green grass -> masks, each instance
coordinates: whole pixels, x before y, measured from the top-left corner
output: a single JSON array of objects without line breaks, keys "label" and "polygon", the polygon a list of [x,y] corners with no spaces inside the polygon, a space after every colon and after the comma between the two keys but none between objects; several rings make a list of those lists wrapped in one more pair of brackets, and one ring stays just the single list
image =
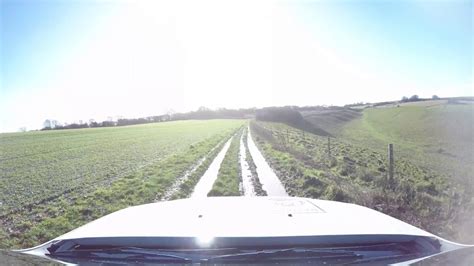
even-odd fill
[{"label": "green grass", "polygon": [[354,120],[346,125],[341,132],[340,137],[347,140],[379,151],[384,152],[388,143],[394,143],[397,156],[415,161],[423,167],[430,168],[452,177],[459,183],[468,180],[472,180],[474,169],[474,119],[474,104],[450,104],[442,101],[404,104],[399,107],[371,108],[364,111],[362,118]]},{"label": "green grass", "polygon": [[[344,140],[385,154],[388,142],[394,144],[396,162],[402,159],[421,168],[426,169],[438,176],[446,176],[449,184],[453,187],[450,198],[459,204],[456,208],[456,214],[451,217],[451,221],[448,227],[456,227],[456,238],[462,240],[470,242],[474,241],[471,230],[474,226],[474,145],[474,103],[441,100],[443,101],[431,101],[402,104],[398,107],[394,106],[367,109],[363,112],[363,116],[346,124],[340,132],[339,137]],[[417,189],[431,189],[426,180],[417,184]]]},{"label": "green grass", "polygon": [[240,190],[240,184],[242,179],[242,175],[241,171],[239,158],[240,140],[243,130],[241,129],[233,138],[219,169],[217,178],[211,190],[208,194],[208,196],[239,196],[242,194]]},{"label": "green grass", "polygon": [[318,110],[306,111],[301,112],[305,119],[305,120],[314,125],[321,128],[326,131],[332,135],[337,135],[341,127],[348,122],[361,116],[361,111],[356,109],[351,108],[335,107],[330,107],[328,108],[322,108]]},{"label": "green grass", "polygon": [[227,139],[224,139],[216,146],[205,156],[204,160],[200,166],[195,169],[181,185],[178,191],[172,195],[171,199],[175,199],[186,198],[190,196],[194,190],[196,185],[207,170],[219,152],[221,151],[225,144]]},{"label": "green grass", "polygon": [[[88,129],[83,131],[84,136],[80,138],[76,130],[59,132],[63,139],[64,145],[73,145],[67,142],[67,134],[71,135],[71,143],[95,143],[103,148],[93,163],[102,166],[100,173],[106,173],[96,178],[108,181],[101,183],[94,180],[91,184],[98,185],[93,189],[87,186],[76,187],[72,179],[81,179],[81,176],[72,176],[55,177],[51,182],[61,183],[59,188],[74,188],[67,193],[48,199],[50,193],[57,195],[53,188],[34,191],[44,197],[40,204],[31,204],[27,194],[20,195],[18,205],[14,210],[1,216],[2,234],[8,237],[0,239],[0,247],[10,248],[17,247],[27,247],[39,244],[94,219],[116,210],[129,206],[151,202],[160,197],[176,178],[184,174],[200,159],[209,154],[210,150],[227,138],[243,125],[244,120],[209,120],[207,121],[185,121],[108,129]],[[47,152],[42,156],[34,155],[28,160],[42,160],[46,158],[59,164],[49,166],[53,169],[70,166],[75,167],[84,166],[83,160],[88,160],[90,153],[96,151],[93,147],[85,145],[82,156],[75,160],[70,160],[68,165],[63,164],[61,158],[68,155],[68,149],[57,152]],[[107,161],[107,155],[115,158],[128,158],[136,163],[125,172],[115,178],[103,168],[114,171],[115,168],[104,163],[99,157]],[[35,134],[6,134],[1,138],[10,150],[14,150],[15,137],[19,147],[27,147],[26,143],[34,143]],[[146,164],[140,163],[130,156],[130,151],[135,151],[141,159],[146,155],[153,157],[160,154],[158,158],[148,159]],[[38,142],[43,141],[50,143],[56,132],[50,135],[37,131]],[[48,150],[49,145],[31,145],[36,148],[34,154],[41,154],[41,146]],[[117,140],[117,146],[122,146],[123,150],[118,150],[106,140]],[[19,183],[29,183],[22,180],[30,178],[16,174]],[[40,174],[30,181],[46,182]],[[13,184],[3,182],[12,189],[18,185],[10,179]],[[148,145],[152,145],[156,151],[149,150]],[[87,184],[86,181],[78,180],[79,183]],[[32,173],[36,163],[31,166]],[[145,155],[139,153],[142,148]],[[18,157],[19,163],[24,157]],[[124,159],[124,164],[131,165]],[[110,144],[102,145],[102,141]],[[18,164],[18,168],[24,167]],[[9,189],[2,187],[5,191]]]},{"label": "green grass", "polygon": [[254,161],[249,149],[248,144],[247,133],[247,129],[246,129],[243,134],[244,134],[243,141],[245,149],[246,155],[246,161],[248,165],[250,172],[252,176],[251,180],[253,185],[256,196],[267,196],[267,193],[263,188],[258,176],[257,169],[256,171],[257,168]]},{"label": "green grass", "polygon": [[276,172],[290,195],[341,201],[355,203],[378,210],[434,233],[453,239],[470,239],[459,227],[463,222],[461,218],[472,206],[467,198],[462,196],[464,192],[448,182],[448,178],[444,175],[420,166],[413,162],[402,158],[397,158],[395,168],[395,181],[392,183],[387,180],[387,162],[385,153],[356,144],[348,142],[343,139],[331,138],[331,157],[327,156],[327,138],[315,135],[281,124],[257,122],[251,122],[251,128],[259,147],[269,163]]},{"label": "green grass", "polygon": [[183,121],[114,128],[104,128],[8,134],[0,134],[0,215],[15,209],[21,208],[46,200],[50,200],[56,196],[76,190],[92,190],[97,186],[104,185],[117,178],[133,172],[140,168],[164,159],[172,154],[188,149],[190,145],[212,136],[223,129],[241,125],[241,121],[223,120],[212,120],[208,121]]}]

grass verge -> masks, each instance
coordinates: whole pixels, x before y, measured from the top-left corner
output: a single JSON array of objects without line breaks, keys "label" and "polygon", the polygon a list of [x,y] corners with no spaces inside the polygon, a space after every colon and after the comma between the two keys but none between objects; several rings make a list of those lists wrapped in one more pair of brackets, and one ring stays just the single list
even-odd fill
[{"label": "grass verge", "polygon": [[217,178],[211,190],[208,194],[208,196],[238,196],[242,195],[241,186],[242,178],[242,174],[240,166],[239,156],[240,140],[243,130],[244,129],[240,129],[238,133],[234,135],[228,150],[219,169]]},{"label": "grass verge", "polygon": [[462,239],[456,228],[455,218],[465,212],[465,208],[460,206],[467,202],[461,191],[450,185],[445,176],[427,170],[401,158],[397,158],[395,170],[395,182],[389,183],[386,177],[387,167],[385,155],[372,150],[335,139],[331,139],[331,158],[327,154],[327,138],[305,133],[282,124],[258,122],[251,122],[251,128],[257,144],[270,165],[277,172],[289,195],[341,201],[359,204],[385,213],[436,234],[453,239]]},{"label": "grass verge", "polygon": [[265,190],[263,190],[262,185],[259,179],[258,174],[256,170],[257,168],[250,153],[248,145],[248,138],[246,137],[249,137],[247,132],[243,133],[245,134],[243,140],[246,153],[246,161],[249,167],[250,173],[251,171],[252,178],[251,180],[253,185],[256,196],[267,196],[267,194]]}]

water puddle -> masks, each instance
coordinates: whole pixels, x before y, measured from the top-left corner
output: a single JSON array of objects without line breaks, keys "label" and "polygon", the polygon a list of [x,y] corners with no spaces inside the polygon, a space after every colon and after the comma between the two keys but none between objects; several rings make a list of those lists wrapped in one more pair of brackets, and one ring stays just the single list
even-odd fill
[{"label": "water puddle", "polygon": [[166,190],[166,191],[163,196],[160,197],[158,194],[156,198],[155,197],[155,202],[160,201],[166,201],[170,200],[173,196],[174,194],[178,192],[181,186],[189,177],[192,174],[202,165],[209,155],[213,153],[222,143],[222,141],[221,141],[208,152],[208,154],[199,160],[193,165],[192,169],[186,171],[185,174],[178,178],[176,180],[170,188]]},{"label": "water puddle", "polygon": [[266,191],[268,196],[288,196],[287,192],[281,182],[272,169],[268,164],[263,156],[252,139],[250,129],[248,129],[248,133],[247,138],[249,151],[251,155],[256,166],[256,170],[261,184],[262,184],[262,189]]},{"label": "water puddle", "polygon": [[240,163],[242,175],[242,186],[244,194],[244,196],[256,196],[256,195],[252,181],[252,174],[249,168],[249,166],[246,159],[246,149],[243,140],[246,134],[242,134],[240,141],[240,151],[239,149],[240,157]]},{"label": "water puddle", "polygon": [[195,187],[191,197],[207,197],[207,195],[210,191],[215,181],[216,181],[219,169],[222,162],[233,138],[233,137],[227,141],[222,149],[215,158],[210,165]]}]

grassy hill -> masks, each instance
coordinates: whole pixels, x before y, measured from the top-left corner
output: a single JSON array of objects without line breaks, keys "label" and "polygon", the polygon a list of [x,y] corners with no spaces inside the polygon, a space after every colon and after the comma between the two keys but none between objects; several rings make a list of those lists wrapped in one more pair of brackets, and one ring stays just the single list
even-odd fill
[{"label": "grassy hill", "polygon": [[372,108],[366,109],[361,117],[343,125],[338,135],[343,139],[349,140],[353,143],[365,146],[380,151],[385,151],[387,144],[392,142],[395,146],[396,155],[414,161],[421,166],[435,170],[454,178],[455,183],[472,181],[474,169],[474,104],[458,102],[452,103],[446,100],[441,101],[431,101],[408,103],[395,106]]},{"label": "grassy hill", "polygon": [[[259,143],[267,158],[280,175],[288,191],[292,195],[341,200],[356,203],[377,209],[415,225],[453,240],[473,242],[472,231],[474,224],[474,185],[473,181],[474,165],[474,103],[457,99],[415,102],[401,104],[393,103],[357,110],[348,108],[334,107],[309,110],[300,110],[305,120],[331,133],[331,158],[328,162],[327,145],[327,137],[305,134],[300,130],[279,124],[263,123],[254,124],[253,128],[259,138]],[[390,143],[394,144],[396,184],[387,187],[386,179],[387,163],[387,146]]]},{"label": "grassy hill", "polygon": [[[394,143],[395,161],[402,159],[412,162],[418,166],[440,175],[446,176],[449,182],[454,188],[456,195],[452,194],[451,198],[459,196],[463,211],[452,221],[456,220],[456,226],[460,235],[472,235],[472,229],[474,225],[474,168],[474,105],[473,101],[449,100],[417,102],[368,109],[364,110],[362,117],[351,121],[343,126],[340,131],[339,137],[352,143],[373,149],[380,152],[386,152],[387,143]],[[468,240],[472,242],[472,238],[465,238]]]},{"label": "grassy hill", "polygon": [[402,159],[406,160],[424,169],[446,177],[455,190],[462,199],[464,214],[458,215],[458,231],[470,234],[474,223],[472,218],[474,211],[474,102],[460,99],[449,99],[445,100],[428,101],[389,105],[365,109],[360,118],[354,119],[342,125],[338,131],[337,137],[353,144],[372,149],[381,153],[386,153],[387,143],[394,143],[395,161]]},{"label": "grassy hill", "polygon": [[310,123],[319,127],[333,135],[338,135],[340,128],[347,123],[352,120],[361,117],[362,113],[362,110],[358,109],[338,107],[330,107],[328,108],[324,108],[309,110],[304,110],[300,111],[306,121],[310,122]]},{"label": "grassy hill", "polygon": [[330,138],[330,156],[328,152],[328,137],[311,134],[281,123],[261,122],[251,122],[252,134],[265,157],[280,178],[289,195],[349,202],[354,203],[372,208],[449,239],[469,243],[474,240],[470,232],[473,221],[474,205],[472,194],[468,186],[462,186],[458,183],[449,182],[450,178],[440,173],[418,165],[417,161],[404,159],[400,156],[396,158],[394,180],[389,180],[387,176],[388,166],[386,152],[381,152],[341,138]]}]

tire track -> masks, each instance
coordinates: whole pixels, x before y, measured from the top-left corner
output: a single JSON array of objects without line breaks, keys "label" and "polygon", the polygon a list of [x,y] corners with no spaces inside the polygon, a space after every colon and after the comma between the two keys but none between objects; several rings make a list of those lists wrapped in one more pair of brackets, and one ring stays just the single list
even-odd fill
[{"label": "tire track", "polygon": [[253,176],[248,163],[247,160],[247,149],[244,143],[244,138],[248,136],[248,131],[245,131],[242,135],[240,141],[240,149],[239,151],[240,163],[242,174],[242,187],[244,196],[256,196],[257,194],[255,191],[253,181],[252,183]]},{"label": "tire track", "polygon": [[288,196],[286,191],[280,180],[276,175],[272,168],[268,164],[258,148],[254,142],[251,136],[250,127],[248,130],[247,141],[249,150],[252,157],[256,166],[256,170],[260,181],[262,185],[262,189],[266,192],[268,196]]},{"label": "tire track", "polygon": [[212,153],[222,144],[222,140],[214,147],[209,151],[207,155],[203,157],[199,160],[196,163],[190,170],[186,171],[184,175],[180,177],[173,183],[171,187],[167,189],[163,196],[157,195],[155,199],[155,202],[160,201],[167,201],[172,199],[175,194],[179,191],[181,187],[188,179],[192,174],[196,172],[199,167],[201,167],[208,157],[212,155]]},{"label": "tire track", "polygon": [[222,162],[230,146],[230,144],[234,137],[231,137],[225,144],[221,151],[220,151],[207,170],[196,185],[192,194],[191,195],[192,198],[199,197],[207,197],[207,195],[211,190],[215,181],[216,181],[219,169]]}]

